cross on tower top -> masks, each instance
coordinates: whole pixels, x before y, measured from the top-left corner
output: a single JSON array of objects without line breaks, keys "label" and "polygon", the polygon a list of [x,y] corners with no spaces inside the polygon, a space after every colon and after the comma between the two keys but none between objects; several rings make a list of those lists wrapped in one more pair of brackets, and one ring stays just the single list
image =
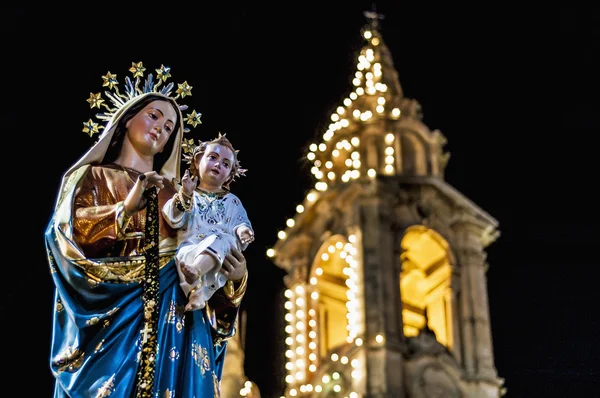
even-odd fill
[{"label": "cross on tower top", "polygon": [[373,3],[371,11],[364,11],[363,13],[364,15],[367,19],[372,30],[377,30],[379,27],[379,21],[384,19],[384,15],[376,12],[376,7],[374,3]]}]

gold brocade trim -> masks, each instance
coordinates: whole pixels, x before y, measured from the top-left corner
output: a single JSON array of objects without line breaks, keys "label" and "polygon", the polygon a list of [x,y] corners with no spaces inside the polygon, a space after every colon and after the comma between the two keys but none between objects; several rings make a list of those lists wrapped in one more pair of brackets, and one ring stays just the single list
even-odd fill
[{"label": "gold brocade trim", "polygon": [[216,330],[219,335],[214,338],[215,342],[220,345],[223,342],[227,341],[235,336],[236,330],[232,328],[231,322],[227,322],[217,319],[216,324]]},{"label": "gold brocade trim", "polygon": [[56,372],[59,374],[63,372],[68,372],[73,373],[79,370],[82,365],[83,365],[85,357],[85,353],[81,351],[73,346],[66,346],[52,361],[52,366],[56,368]]},{"label": "gold brocade trim", "polygon": [[247,288],[248,273],[247,269],[244,275],[241,280],[242,281],[237,282],[238,286],[236,289],[234,282],[228,280],[223,289],[226,296],[235,306],[239,306],[243,298]]},{"label": "gold brocade trim", "polygon": [[216,199],[221,199],[225,197],[229,192],[225,190],[224,191],[214,192],[207,191],[197,186],[196,190],[200,195],[201,196],[206,197],[206,199],[210,202],[214,201]]},{"label": "gold brocade trim", "polygon": [[[98,282],[105,282],[122,283],[139,282],[143,276],[146,262],[145,257],[141,256],[134,256],[136,257],[118,258],[103,261],[85,260],[77,261],[78,266],[84,271],[89,279]],[[158,266],[159,270],[173,259],[175,252],[171,251],[165,253],[161,253],[159,260]]]},{"label": "gold brocade trim", "polygon": [[[235,324],[237,315],[237,309],[240,305],[247,289],[248,277],[248,272],[247,270],[240,281],[235,283],[230,281],[227,282],[223,288],[223,293],[227,300],[235,306],[224,312],[218,318],[214,307],[213,309],[208,302],[206,306],[206,314],[208,317],[210,323],[217,335],[213,335],[214,344],[219,345],[235,336],[236,332]],[[236,290],[235,285],[238,285]]]},{"label": "gold brocade trim", "polygon": [[[137,235],[143,235],[140,233],[136,233],[135,236],[129,236],[126,232],[127,228],[129,224],[132,219],[132,217],[127,214],[124,207],[124,202],[118,202],[116,208],[116,221],[117,240],[123,240],[130,239],[136,237],[140,237]],[[124,173],[128,176],[126,172]]]},{"label": "gold brocade trim", "polygon": [[215,398],[221,398],[220,387],[220,381],[219,381],[217,376],[213,370],[212,375],[213,381],[214,391],[213,393]]},{"label": "gold brocade trim", "polygon": [[136,398],[154,398],[154,390],[156,358],[158,347],[158,332],[159,284],[159,248],[157,243],[159,239],[159,216],[158,193],[157,188],[153,187],[145,191],[144,195],[147,200],[145,236],[145,252],[146,264],[142,280],[142,294],[144,322],[143,328],[140,332],[142,336],[140,361],[136,377],[137,381]]}]

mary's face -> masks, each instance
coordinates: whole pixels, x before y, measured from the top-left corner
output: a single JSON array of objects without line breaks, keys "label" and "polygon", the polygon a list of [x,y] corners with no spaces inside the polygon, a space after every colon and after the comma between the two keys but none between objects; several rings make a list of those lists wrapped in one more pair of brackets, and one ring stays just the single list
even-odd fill
[{"label": "mary's face", "polygon": [[161,100],[157,100],[148,104],[137,114],[127,122],[127,136],[133,147],[140,153],[146,155],[154,155],[162,151],[169,138],[175,131],[177,124],[177,114],[170,102]]}]

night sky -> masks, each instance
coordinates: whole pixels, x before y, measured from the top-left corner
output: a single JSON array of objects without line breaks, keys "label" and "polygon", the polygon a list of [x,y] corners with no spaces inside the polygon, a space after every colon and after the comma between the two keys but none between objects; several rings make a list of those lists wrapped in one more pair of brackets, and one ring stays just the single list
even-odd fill
[{"label": "night sky", "polygon": [[[53,290],[46,260],[43,235],[53,205],[61,174],[94,142],[80,130],[92,113],[85,99],[101,89],[101,76],[110,70],[122,80],[132,62],[142,61],[149,70],[170,65],[174,81],[186,80],[193,88],[188,105],[202,113],[203,124],[192,131],[195,138],[211,138],[225,132],[240,151],[240,161],[250,171],[231,188],[244,202],[258,237],[246,253],[252,280],[243,307],[248,310],[246,374],[260,386],[264,397],[277,397],[283,392],[283,273],[264,254],[314,183],[305,158],[307,147],[324,133],[331,112],[350,91],[358,52],[363,43],[359,32],[373,3],[358,1],[326,9],[303,2],[270,7],[265,5],[170,6],[158,10],[140,2],[137,8],[100,3],[92,10],[25,5],[2,10],[2,116],[5,140],[5,206],[10,222],[4,229],[6,255],[2,312],[7,380],[18,378],[31,381],[2,387],[29,396],[50,397],[52,382],[48,362]],[[446,181],[499,221],[500,238],[488,248],[488,290],[496,367],[508,390],[506,397],[590,397],[600,378],[598,283],[594,275],[599,262],[591,254],[598,245],[596,175],[597,146],[600,79],[599,14],[588,9],[512,10],[504,3],[491,8],[445,5],[402,6],[398,1],[377,2],[377,11],[384,15],[381,31],[393,57],[405,95],[421,103],[426,125],[445,134],[451,156],[446,172]]]}]

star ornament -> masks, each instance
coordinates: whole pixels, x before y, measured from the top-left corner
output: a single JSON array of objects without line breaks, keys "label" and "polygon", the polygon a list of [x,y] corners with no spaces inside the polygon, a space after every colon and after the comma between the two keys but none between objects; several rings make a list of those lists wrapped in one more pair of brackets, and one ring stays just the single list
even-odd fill
[{"label": "star ornament", "polygon": [[178,83],[178,88],[176,91],[177,94],[181,95],[181,98],[183,98],[187,95],[191,96],[192,94],[191,95],[192,86],[190,86],[187,82],[187,81],[182,82],[184,83]]},{"label": "star ornament", "polygon": [[111,90],[117,85],[119,84],[117,80],[117,75],[113,74],[109,71],[106,75],[102,76],[103,82],[103,87],[107,87]]},{"label": "star ornament", "polygon": [[143,77],[146,68],[144,67],[142,62],[137,62],[139,63],[132,62],[132,66],[130,67],[129,72],[133,73],[133,78],[139,77]]},{"label": "star ornament", "polygon": [[182,144],[182,148],[185,154],[186,153],[192,154],[194,150],[195,146],[194,140],[192,139],[183,139]]},{"label": "star ornament", "polygon": [[[174,82],[166,83],[171,77],[171,68],[163,64],[158,68],[153,68],[146,78],[144,75],[147,69],[142,62],[132,62],[128,70],[134,75],[132,80],[130,75],[126,77],[123,83],[124,93],[119,92],[120,85],[117,79],[117,75],[109,72],[102,76],[103,90],[97,93],[91,92],[87,100],[91,109],[96,108],[100,109],[105,108],[104,112],[95,114],[96,119],[104,123],[108,122],[131,100],[140,95],[152,92],[162,94],[176,100],[192,95],[192,87],[185,81],[177,85],[176,93],[173,97],[172,92],[175,86]],[[194,111],[183,117],[184,127],[184,133],[190,132],[190,127],[197,127],[198,124],[202,124],[201,118],[202,114]],[[106,127],[102,124],[98,124],[91,120],[84,122],[83,131],[91,137]],[[183,112],[188,110],[188,106],[182,103],[178,103],[179,109]],[[154,80],[153,72],[157,72]]]},{"label": "star ornament", "polygon": [[91,119],[87,120],[89,121],[83,123],[84,127],[82,131],[87,134],[91,137],[95,134],[99,133],[100,128],[99,124],[95,122]]},{"label": "star ornament", "polygon": [[160,69],[156,69],[157,77],[157,79],[162,81],[163,82],[164,82],[171,77],[170,70],[172,69],[169,67],[167,67],[163,65],[162,64]]},{"label": "star ornament", "polygon": [[90,109],[96,107],[100,109],[100,107],[105,100],[101,98],[101,93],[93,94],[95,93],[90,93],[90,97],[87,100],[88,103],[90,103]]},{"label": "star ornament", "polygon": [[187,114],[187,118],[183,120],[188,122],[186,123],[195,127],[199,124],[203,124],[202,123],[200,119],[202,115],[201,113],[197,113],[194,109],[191,114]]}]

